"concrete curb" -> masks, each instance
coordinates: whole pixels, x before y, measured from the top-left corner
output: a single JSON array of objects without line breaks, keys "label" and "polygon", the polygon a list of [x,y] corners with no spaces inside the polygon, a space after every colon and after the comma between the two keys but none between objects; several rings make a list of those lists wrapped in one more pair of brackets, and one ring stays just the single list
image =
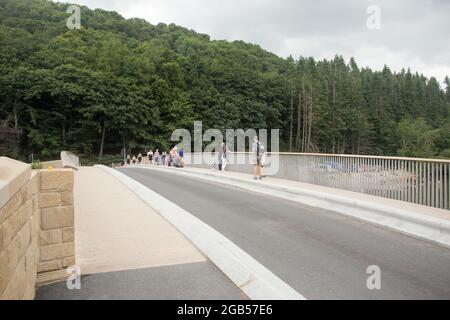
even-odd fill
[{"label": "concrete curb", "polygon": [[252,300],[305,300],[304,297],[237,246],[231,241],[215,230],[188,212],[131,178],[114,169],[103,166],[95,166],[104,170],[113,176],[135,193],[145,202],[150,206],[157,211],[183,234],[207,257],[226,275]]},{"label": "concrete curb", "polygon": [[278,197],[297,202],[307,205],[332,211],[396,230],[408,235],[418,238],[428,240],[443,246],[450,248],[450,221],[399,208],[381,204],[369,202],[338,195],[292,187],[282,187],[265,181],[261,182],[230,176],[223,175],[214,171],[208,172],[201,172],[185,171],[178,169],[166,167],[138,167],[150,170],[164,170],[171,173],[209,181],[219,183],[223,183],[255,192]]}]

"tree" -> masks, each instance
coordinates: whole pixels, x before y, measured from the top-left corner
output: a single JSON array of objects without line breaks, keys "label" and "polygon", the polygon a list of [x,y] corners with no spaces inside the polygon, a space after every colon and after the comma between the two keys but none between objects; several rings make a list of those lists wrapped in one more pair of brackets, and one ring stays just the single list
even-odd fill
[{"label": "tree", "polygon": [[170,147],[172,131],[179,128],[192,130],[194,120],[202,120],[204,129],[252,128],[281,129],[281,151],[424,156],[449,156],[448,124],[450,120],[450,79],[446,77],[444,90],[435,78],[429,78],[408,69],[397,73],[385,66],[381,72],[359,67],[354,57],[347,61],[341,56],[317,61],[311,57],[282,58],[264,50],[260,46],[239,41],[211,41],[209,36],[172,24],[153,25],[141,19],[125,19],[117,13],[83,7],[83,25],[81,30],[68,30],[65,26],[67,5],[45,0],[1,0],[0,8],[0,126],[22,129],[16,148],[24,159],[31,151],[43,160],[57,157],[61,149],[68,149],[87,157],[117,154],[124,149],[134,152],[141,152],[150,147],[162,149]]},{"label": "tree", "polygon": [[401,140],[401,148],[398,153],[402,156],[423,157],[432,157],[435,153],[435,143],[439,136],[440,131],[438,129],[434,129],[422,118],[414,119],[406,118],[401,121],[398,126],[398,134]]}]

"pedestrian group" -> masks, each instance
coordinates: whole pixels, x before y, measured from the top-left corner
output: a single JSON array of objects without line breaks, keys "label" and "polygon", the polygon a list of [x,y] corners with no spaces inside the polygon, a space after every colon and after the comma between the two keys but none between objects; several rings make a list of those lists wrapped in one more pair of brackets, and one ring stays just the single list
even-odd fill
[{"label": "pedestrian group", "polygon": [[[127,154],[126,159],[118,165],[113,164],[113,167],[120,166],[130,166],[151,165],[183,168],[185,164],[184,159],[185,156],[183,148],[179,148],[175,145],[172,149],[162,152],[158,149],[150,149],[145,153],[140,153],[136,155],[132,154]],[[252,151],[251,155],[254,168],[253,173],[255,180],[260,180],[266,177],[265,173],[266,155],[266,151],[264,145],[259,140],[257,136],[255,136],[252,146]],[[222,143],[219,148],[217,162],[219,172],[220,171],[225,171],[229,163],[229,157],[231,153],[226,143]],[[216,169],[215,163],[212,168]]]}]

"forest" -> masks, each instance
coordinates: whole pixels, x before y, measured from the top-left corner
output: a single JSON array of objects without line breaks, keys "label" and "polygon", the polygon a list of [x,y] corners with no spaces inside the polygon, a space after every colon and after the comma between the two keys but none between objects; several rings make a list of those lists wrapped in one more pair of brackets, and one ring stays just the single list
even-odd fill
[{"label": "forest", "polygon": [[331,60],[317,60],[295,51],[286,59],[264,50],[256,44],[211,40],[209,36],[172,24],[153,25],[141,19],[125,19],[117,13],[82,7],[81,30],[69,30],[66,25],[68,4],[39,0],[0,0],[0,128],[15,129],[20,132],[13,146],[4,151],[5,155],[25,160],[31,154],[43,160],[56,158],[61,150],[73,151],[87,159],[96,159],[119,154],[123,148],[135,153],[150,148],[169,149],[171,133],[178,128],[192,130],[194,121],[203,121],[203,129],[270,128],[281,129],[281,151],[419,157],[450,158],[450,81],[448,76],[443,84],[407,68],[395,73],[387,66],[378,71],[358,66],[356,57],[346,61],[338,54]]}]

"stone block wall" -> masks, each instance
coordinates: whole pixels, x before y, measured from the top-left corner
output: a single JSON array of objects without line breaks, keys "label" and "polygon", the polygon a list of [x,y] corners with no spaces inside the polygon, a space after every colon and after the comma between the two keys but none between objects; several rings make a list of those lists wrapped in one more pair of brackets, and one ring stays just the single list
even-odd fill
[{"label": "stone block wall", "polygon": [[49,171],[45,170],[41,171],[39,201],[39,207],[41,211],[41,231],[39,240],[40,250],[40,259],[38,269],[38,273],[64,269],[75,264],[74,225],[74,217],[73,194],[74,174],[72,170],[67,169]]},{"label": "stone block wall", "polygon": [[37,266],[39,258],[40,212],[38,202],[40,183],[38,173],[32,173],[30,181],[18,191],[15,194],[0,210],[0,300],[26,300],[33,299],[35,294],[35,286],[37,274]]},{"label": "stone block wall", "polygon": [[[75,264],[74,225],[74,209],[73,196],[74,172],[70,169],[31,171],[30,166],[4,157],[0,157],[0,300],[27,300],[34,299],[36,283],[40,277],[57,272],[65,277],[64,269]],[[51,280],[59,280],[53,276]]]}]

